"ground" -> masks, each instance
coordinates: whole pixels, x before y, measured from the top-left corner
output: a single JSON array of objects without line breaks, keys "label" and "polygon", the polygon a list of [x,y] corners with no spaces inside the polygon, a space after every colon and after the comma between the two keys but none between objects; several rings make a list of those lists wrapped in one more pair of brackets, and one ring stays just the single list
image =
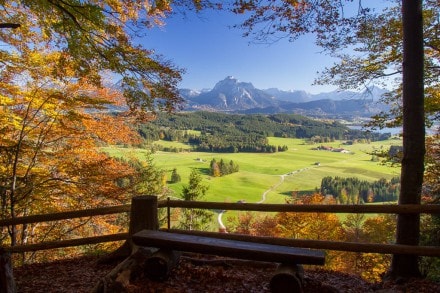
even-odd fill
[{"label": "ground", "polygon": [[[140,292],[144,293],[153,292],[169,293],[186,292],[231,292],[235,293],[242,292],[269,292],[269,283],[271,275],[274,271],[274,265],[243,262],[227,262],[219,264],[218,260],[211,264],[212,259],[202,263],[195,262],[193,257],[184,257],[166,282],[154,282],[144,278],[133,281],[129,286],[129,292]],[[35,293],[42,292],[49,293],[53,292],[70,293],[90,292],[98,280],[109,272],[118,263],[104,264],[98,263],[98,256],[88,256],[74,259],[68,259],[47,263],[32,264],[14,268],[14,275],[19,293]],[[402,284],[391,283],[393,282],[375,284],[369,283],[356,276],[318,269],[306,269],[305,274],[305,292],[375,292],[386,293],[409,292],[425,293],[440,292],[440,284],[422,280],[415,280]]]}]

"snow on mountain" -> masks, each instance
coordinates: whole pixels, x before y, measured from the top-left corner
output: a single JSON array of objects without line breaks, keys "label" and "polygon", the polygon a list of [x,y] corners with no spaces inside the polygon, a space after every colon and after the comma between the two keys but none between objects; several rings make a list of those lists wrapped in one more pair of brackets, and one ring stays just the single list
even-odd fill
[{"label": "snow on mountain", "polygon": [[[317,94],[311,94],[301,90],[295,90],[285,91],[275,88],[271,88],[263,90],[255,88],[253,84],[249,82],[242,82],[232,76],[229,76],[224,79],[216,83],[212,89],[195,90],[191,89],[179,89],[179,94],[186,100],[185,110],[199,110],[222,111],[248,113],[293,113],[316,116],[341,115],[370,116],[381,111],[388,111],[389,107],[378,100],[388,91],[375,86],[368,88],[361,92],[345,91],[335,91]],[[118,82],[113,85],[114,88],[123,88],[121,82]],[[109,108],[115,110],[121,110],[117,107],[113,106]]]},{"label": "snow on mountain", "polygon": [[280,90],[276,88],[270,88],[263,91],[273,96],[277,99],[282,101],[295,102],[307,102],[311,100],[311,95],[308,93],[304,91],[300,90],[290,91],[286,91]]},{"label": "snow on mountain", "polygon": [[335,115],[339,113],[358,115],[370,115],[387,109],[384,105],[376,103],[386,91],[377,87],[372,87],[368,88],[362,92],[344,91],[335,91],[313,95],[301,90],[289,91],[285,91],[274,88],[263,90],[255,88],[251,82],[242,82],[232,76],[228,76],[216,84],[213,89],[204,91],[184,90],[179,91],[187,102],[187,110],[239,111],[244,112],[293,112],[305,114],[312,113],[330,114]]},{"label": "snow on mountain", "polygon": [[200,93],[200,95],[191,97],[184,96],[185,99],[189,100],[190,104],[197,104],[206,108],[211,108],[221,110],[239,110],[255,108],[267,107],[278,103],[273,96],[270,95],[261,90],[255,88],[251,83],[245,82],[241,82],[233,77],[229,76],[217,83],[212,90]]}]

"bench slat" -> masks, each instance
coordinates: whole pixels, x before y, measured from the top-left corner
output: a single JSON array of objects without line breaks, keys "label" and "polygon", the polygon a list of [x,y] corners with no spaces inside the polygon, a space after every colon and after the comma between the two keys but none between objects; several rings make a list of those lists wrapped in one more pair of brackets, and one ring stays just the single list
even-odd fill
[{"label": "bench slat", "polygon": [[140,246],[155,247],[181,251],[209,254],[261,261],[286,263],[309,264],[323,265],[325,261],[325,255],[323,251],[311,250],[302,248],[298,248],[276,245],[256,243],[225,239],[221,239],[192,235],[174,233],[152,230],[142,230],[131,237],[135,244]]}]

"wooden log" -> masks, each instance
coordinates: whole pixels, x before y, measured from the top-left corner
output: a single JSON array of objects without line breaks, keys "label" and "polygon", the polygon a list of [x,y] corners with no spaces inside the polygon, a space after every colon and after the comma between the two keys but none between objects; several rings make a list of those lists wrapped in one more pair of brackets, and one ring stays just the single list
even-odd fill
[{"label": "wooden log", "polygon": [[130,281],[137,278],[142,270],[145,262],[153,253],[152,249],[146,248],[139,248],[123,261],[116,266],[112,271],[110,271],[107,275],[100,279],[91,292],[96,293],[125,292],[127,287],[130,283]]},{"label": "wooden log", "polygon": [[145,262],[157,250],[156,248],[138,247],[132,242],[131,235],[139,231],[146,229],[158,230],[157,205],[157,196],[140,196],[132,198],[131,210],[130,214],[129,235],[128,239],[122,246],[105,258],[100,262],[128,255],[128,257],[118,265],[108,274],[99,281],[92,292],[98,293],[119,292],[124,292],[131,279],[135,278],[141,272]]},{"label": "wooden log", "polygon": [[153,280],[158,281],[164,281],[168,278],[171,271],[178,263],[180,260],[181,252],[176,251],[167,249],[160,249],[151,256],[151,257],[146,260],[145,265],[145,272],[148,277]]},{"label": "wooden log", "polygon": [[303,292],[304,271],[301,265],[297,264],[280,264],[277,269],[273,277],[271,278],[270,285],[271,292],[282,293],[299,293]]},{"label": "wooden log", "polygon": [[13,276],[13,271],[11,261],[11,254],[3,249],[4,248],[0,248],[0,292],[5,293],[15,293],[16,291],[16,287],[15,282]]}]

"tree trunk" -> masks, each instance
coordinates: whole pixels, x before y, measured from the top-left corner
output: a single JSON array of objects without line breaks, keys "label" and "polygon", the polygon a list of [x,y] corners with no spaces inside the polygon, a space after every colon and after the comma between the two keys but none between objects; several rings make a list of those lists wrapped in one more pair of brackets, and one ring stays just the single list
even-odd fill
[{"label": "tree trunk", "polygon": [[129,228],[129,239],[120,247],[116,250],[100,259],[99,263],[108,263],[119,260],[123,260],[132,254],[134,249],[134,245],[130,237],[137,232],[145,229],[152,230],[157,230],[159,226],[157,211],[158,209],[157,196],[149,196],[139,196],[132,198],[131,205]]},{"label": "tree trunk", "polygon": [[145,262],[157,249],[155,248],[139,247],[133,244],[131,237],[135,233],[145,229],[153,230],[157,230],[159,226],[157,215],[157,196],[139,196],[132,199],[130,216],[129,231],[129,239],[119,248],[101,261],[102,262],[110,261],[128,255],[128,257],[105,276],[99,280],[92,292],[96,293],[125,292],[126,288],[130,284],[130,280],[136,278],[140,271],[141,272]]},{"label": "tree trunk", "polygon": [[[398,204],[420,204],[424,169],[425,139],[424,114],[424,63],[422,0],[402,0],[403,45],[403,155],[401,171],[401,191]],[[418,245],[420,229],[420,214],[400,214],[397,221],[396,244]],[[392,260],[392,264],[387,276],[391,278],[402,278],[419,277],[418,256],[414,255],[404,255],[394,254]]]},{"label": "tree trunk", "polygon": [[14,293],[16,292],[16,288],[15,283],[13,276],[13,271],[11,262],[10,253],[6,252],[4,249],[0,248],[0,292],[7,293]]}]

